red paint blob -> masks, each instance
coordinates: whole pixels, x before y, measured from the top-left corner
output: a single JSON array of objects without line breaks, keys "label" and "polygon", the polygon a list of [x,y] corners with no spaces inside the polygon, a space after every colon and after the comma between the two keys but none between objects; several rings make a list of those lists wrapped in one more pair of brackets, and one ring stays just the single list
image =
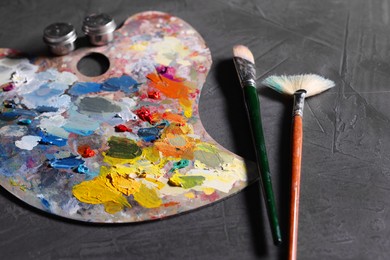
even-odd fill
[{"label": "red paint blob", "polygon": [[217,192],[213,192],[212,194],[208,195],[207,195],[203,193],[201,195],[201,200],[204,201],[208,201],[213,202],[217,200],[218,198],[219,200],[219,194],[218,196]]},{"label": "red paint blob", "polygon": [[153,116],[148,108],[142,107],[141,108],[135,111],[135,112],[137,115],[141,120],[149,122],[151,124],[153,124]]},{"label": "red paint blob", "polygon": [[201,65],[198,67],[198,71],[202,73],[205,73],[207,70],[205,66]]},{"label": "red paint blob", "polygon": [[95,156],[95,151],[91,149],[88,145],[82,145],[84,146],[79,146],[78,148],[78,152],[83,158],[87,158]]},{"label": "red paint blob", "polygon": [[160,92],[156,91],[149,91],[148,93],[148,97],[151,99],[156,99],[156,100],[160,99],[161,95],[160,97]]},{"label": "red paint blob", "polygon": [[122,124],[120,124],[114,127],[116,132],[132,132],[132,130],[126,126]]},{"label": "red paint blob", "polygon": [[163,204],[164,207],[168,207],[175,206],[181,204],[179,202],[171,201]]}]

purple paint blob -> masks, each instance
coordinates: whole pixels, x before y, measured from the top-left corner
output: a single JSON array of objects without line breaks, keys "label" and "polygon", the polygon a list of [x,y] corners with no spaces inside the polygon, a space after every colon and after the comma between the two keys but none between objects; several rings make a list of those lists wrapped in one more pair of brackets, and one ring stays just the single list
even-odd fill
[{"label": "purple paint blob", "polygon": [[13,82],[9,82],[4,84],[1,86],[1,89],[6,92],[10,91],[14,89],[15,89],[16,86],[15,85]]},{"label": "purple paint blob", "polygon": [[176,81],[175,76],[176,71],[175,68],[167,66],[159,65],[161,66],[156,67],[156,70],[158,74],[164,76],[164,77],[169,79],[174,80]]}]

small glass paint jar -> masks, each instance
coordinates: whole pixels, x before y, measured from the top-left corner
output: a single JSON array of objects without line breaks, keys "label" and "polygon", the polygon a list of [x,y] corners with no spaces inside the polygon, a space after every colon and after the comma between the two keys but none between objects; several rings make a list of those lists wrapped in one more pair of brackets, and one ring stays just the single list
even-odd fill
[{"label": "small glass paint jar", "polygon": [[92,14],[88,16],[84,19],[82,28],[83,32],[87,35],[91,44],[99,46],[108,44],[114,40],[114,32],[116,28],[116,24],[113,18],[106,14],[102,13],[98,14]]},{"label": "small glass paint jar", "polygon": [[75,49],[75,42],[77,38],[76,32],[74,26],[69,23],[54,23],[44,28],[44,34],[43,38],[44,42],[48,45],[51,52],[56,55],[65,55],[71,52]]}]

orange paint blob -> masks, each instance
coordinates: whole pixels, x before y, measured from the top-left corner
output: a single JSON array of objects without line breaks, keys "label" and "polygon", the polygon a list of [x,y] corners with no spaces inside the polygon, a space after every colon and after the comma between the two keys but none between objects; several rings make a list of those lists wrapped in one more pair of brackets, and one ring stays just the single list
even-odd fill
[{"label": "orange paint blob", "polygon": [[150,85],[158,90],[166,96],[170,98],[177,99],[184,111],[184,115],[188,118],[192,116],[192,110],[193,100],[190,100],[190,95],[194,90],[187,86],[181,81],[175,81],[165,77],[162,77],[157,74],[153,73],[148,75],[147,77],[150,81]]},{"label": "orange paint blob", "polygon": [[195,143],[194,139],[190,138],[186,136],[179,136],[170,134],[166,134],[165,138],[160,138],[160,140],[156,141],[155,144],[156,148],[165,156],[169,156],[177,158],[186,159],[192,160],[194,157],[194,153]]},{"label": "orange paint blob", "polygon": [[162,119],[164,119],[172,123],[177,123],[181,125],[184,125],[186,122],[185,118],[182,116],[178,114],[175,114],[170,112],[166,112],[161,115]]}]

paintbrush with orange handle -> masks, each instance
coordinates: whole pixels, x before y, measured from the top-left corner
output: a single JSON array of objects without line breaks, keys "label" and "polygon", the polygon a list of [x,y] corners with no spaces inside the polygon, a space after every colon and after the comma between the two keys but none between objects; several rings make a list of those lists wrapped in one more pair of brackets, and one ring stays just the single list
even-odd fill
[{"label": "paintbrush with orange handle", "polygon": [[303,110],[305,97],[309,97],[320,93],[334,86],[334,82],[314,74],[305,74],[307,75],[285,76],[270,76],[263,81],[263,84],[283,94],[294,96],[292,132],[292,173],[290,211],[289,246],[289,260],[295,260],[297,255],[298,229],[298,222],[300,187],[301,169],[302,151],[303,129]]}]

